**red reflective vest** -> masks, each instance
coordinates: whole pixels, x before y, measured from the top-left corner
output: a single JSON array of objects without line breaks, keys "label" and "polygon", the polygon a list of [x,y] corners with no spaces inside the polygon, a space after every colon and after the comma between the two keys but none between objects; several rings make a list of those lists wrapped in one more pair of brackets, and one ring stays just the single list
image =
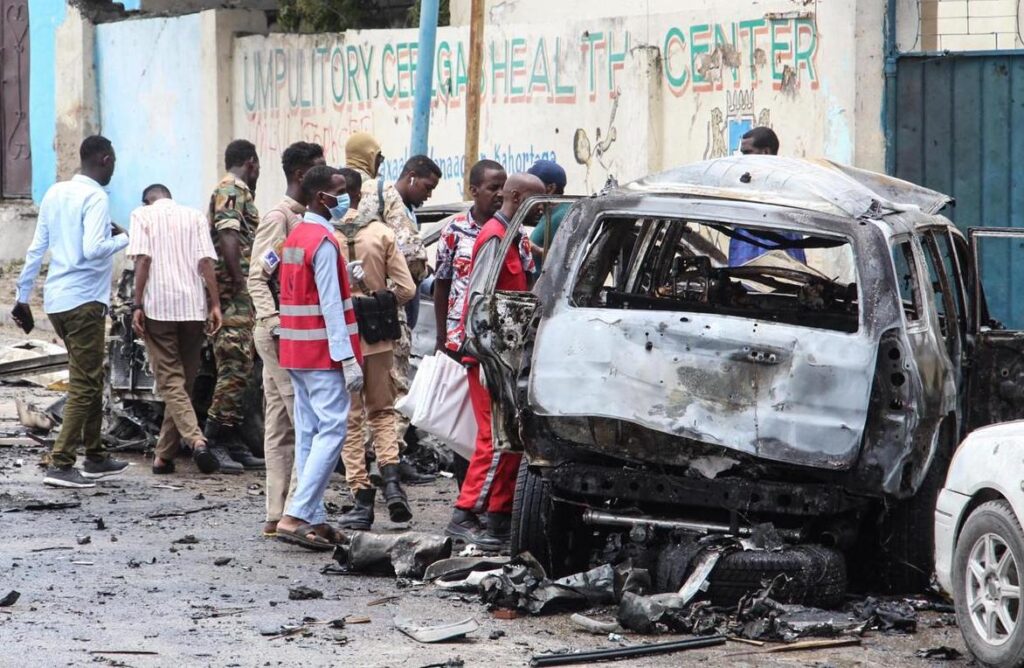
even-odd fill
[{"label": "red reflective vest", "polygon": [[326,324],[322,314],[313,265],[313,255],[326,238],[338,251],[338,269],[346,323],[353,351],[358,362],[362,364],[358,330],[349,287],[346,264],[334,235],[320,224],[303,221],[288,235],[283,247],[280,269],[280,363],[282,368],[300,370],[317,370],[340,369],[342,364],[331,359]]},{"label": "red reflective vest", "polygon": [[[503,264],[497,280],[496,290],[526,292],[528,288],[526,274],[519,251],[518,244],[514,243],[509,246]],[[496,238],[500,240],[505,237],[507,229],[505,225],[495,217],[490,219],[482,228],[474,245],[472,256],[474,265],[479,251],[488,240]]]}]

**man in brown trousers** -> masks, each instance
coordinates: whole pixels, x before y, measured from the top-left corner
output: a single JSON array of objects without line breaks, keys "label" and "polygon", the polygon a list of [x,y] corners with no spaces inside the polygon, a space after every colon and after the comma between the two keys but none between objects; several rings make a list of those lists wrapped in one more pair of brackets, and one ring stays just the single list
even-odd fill
[{"label": "man in brown trousers", "polygon": [[164,417],[152,466],[155,474],[169,474],[175,471],[174,459],[182,439],[191,447],[196,464],[203,473],[219,471],[219,461],[209,450],[192,405],[192,388],[198,371],[205,334],[214,334],[221,327],[221,313],[214,266],[216,256],[206,218],[200,211],[176,204],[165,186],[155,183],[143,191],[143,206],[132,213],[132,234],[127,253],[135,262],[135,302],[132,315],[134,332],[144,338],[158,393],[164,401]]},{"label": "man in brown trousers", "polygon": [[[367,471],[364,426],[368,421],[372,433],[377,462],[384,480],[384,496],[391,520],[399,523],[411,520],[411,511],[400,483],[398,422],[395,408],[396,388],[392,378],[394,339],[367,341],[367,334],[373,330],[360,321],[360,346],[363,356],[364,385],[361,392],[352,392],[347,434],[342,453],[347,481],[355,501],[355,507],[340,518],[341,529],[368,530],[373,524],[375,491]],[[350,208],[350,214],[340,221],[334,221],[343,255],[352,268],[350,282],[354,301],[389,290],[394,296],[393,322],[397,332],[399,311],[415,294],[415,284],[393,231],[379,219],[357,215]],[[343,169],[349,188],[355,189],[355,181],[361,177],[354,169]],[[361,310],[357,304],[357,317]]]},{"label": "man in brown trousers", "polygon": [[282,166],[287,180],[287,188],[283,199],[263,217],[256,232],[247,284],[255,308],[256,322],[254,333],[255,347],[263,362],[262,374],[265,402],[264,458],[266,467],[266,516],[262,532],[265,537],[273,537],[295,483],[293,473],[294,451],[294,421],[293,412],[294,392],[288,372],[281,368],[278,355],[279,301],[278,271],[282,246],[289,233],[301,222],[308,201],[300,183],[306,172],[313,167],[325,164],[322,146],[313,143],[295,142],[282,153]]}]

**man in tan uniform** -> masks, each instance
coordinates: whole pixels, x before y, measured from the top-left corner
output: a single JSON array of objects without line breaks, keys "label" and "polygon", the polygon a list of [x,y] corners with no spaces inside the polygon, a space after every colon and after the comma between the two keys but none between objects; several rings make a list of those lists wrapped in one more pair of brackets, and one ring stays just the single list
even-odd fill
[{"label": "man in tan uniform", "polygon": [[[372,431],[377,460],[384,482],[384,494],[391,521],[406,522],[412,515],[404,492],[401,487],[398,467],[400,454],[396,425],[398,414],[394,409],[395,388],[391,375],[393,364],[393,340],[367,341],[368,328],[361,322],[360,337],[365,382],[362,392],[352,392],[347,435],[342,452],[348,484],[355,500],[355,507],[343,516],[340,522],[341,529],[368,530],[373,524],[375,491],[367,472],[364,426],[367,421]],[[416,287],[403,256],[398,248],[395,235],[388,226],[376,219],[349,214],[341,221],[335,221],[336,235],[347,262],[360,264],[352,269],[351,282],[353,299],[366,298],[390,289],[398,310],[414,296]],[[356,190],[354,183],[362,178],[354,169],[342,169],[351,190]]]},{"label": "man in tan uniform", "polygon": [[263,362],[262,376],[265,400],[264,458],[266,467],[266,516],[263,532],[264,537],[273,537],[295,482],[293,474],[294,444],[293,410],[294,392],[288,372],[279,367],[277,333],[280,321],[278,309],[279,301],[278,269],[281,259],[281,248],[287,236],[301,220],[307,203],[301,184],[303,176],[312,167],[325,164],[322,146],[313,143],[295,142],[282,153],[282,164],[287,182],[285,197],[262,218],[255,237],[247,286],[255,308],[256,325],[254,332],[255,347]]},{"label": "man in tan uniform", "polygon": [[[413,156],[405,164],[397,180],[392,184],[384,185],[381,179],[376,179],[369,187],[364,181],[358,213],[360,219],[382,221],[394,232],[399,250],[405,259],[411,275],[417,285],[427,276],[426,251],[419,233],[414,209],[422,205],[431,195],[441,177],[441,169],[428,156]],[[405,396],[409,387],[411,343],[411,328],[407,318],[406,308],[399,311],[402,335],[394,346],[394,364],[392,375],[398,398]],[[409,419],[400,415],[396,426],[400,437],[410,441],[407,432],[414,433],[410,428]]]}]

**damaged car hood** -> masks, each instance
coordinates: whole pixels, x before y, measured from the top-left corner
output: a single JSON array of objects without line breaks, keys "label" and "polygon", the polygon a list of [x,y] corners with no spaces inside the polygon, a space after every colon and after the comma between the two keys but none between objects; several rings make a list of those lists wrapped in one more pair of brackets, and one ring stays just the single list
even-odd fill
[{"label": "damaged car hood", "polygon": [[708,314],[678,314],[638,311],[599,312],[558,307],[540,326],[529,388],[529,402],[534,413],[545,416],[601,417],[624,420],[660,432],[717,445],[770,460],[831,468],[847,468],[855,462],[866,420],[877,344],[868,337],[835,332],[804,330],[790,326]]}]

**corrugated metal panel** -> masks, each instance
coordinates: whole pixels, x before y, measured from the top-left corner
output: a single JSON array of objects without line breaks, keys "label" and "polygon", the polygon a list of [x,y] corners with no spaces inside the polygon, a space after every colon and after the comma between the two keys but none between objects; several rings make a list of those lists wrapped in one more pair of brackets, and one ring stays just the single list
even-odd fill
[{"label": "corrugated metal panel", "polygon": [[[953,196],[957,205],[945,212],[964,232],[970,227],[1024,227],[1024,52],[988,52],[981,54],[900,55],[897,65],[893,145],[896,176]],[[1024,250],[1019,243],[995,243],[981,246],[986,294],[992,306],[1009,306],[1017,313],[1024,305]]]}]

